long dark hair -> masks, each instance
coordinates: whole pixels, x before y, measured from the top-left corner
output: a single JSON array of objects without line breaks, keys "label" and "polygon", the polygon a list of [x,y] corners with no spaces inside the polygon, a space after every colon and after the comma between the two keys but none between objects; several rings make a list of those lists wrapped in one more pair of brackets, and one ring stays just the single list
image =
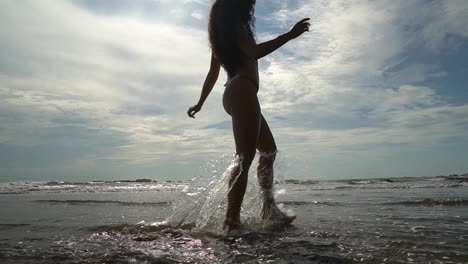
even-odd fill
[{"label": "long dark hair", "polygon": [[210,45],[213,52],[227,72],[230,76],[234,76],[236,69],[244,64],[247,59],[247,57],[240,48],[238,42],[238,36],[239,28],[245,29],[249,36],[254,40],[255,24],[254,8],[256,1],[254,0],[215,0],[213,3],[210,11],[208,29]]}]

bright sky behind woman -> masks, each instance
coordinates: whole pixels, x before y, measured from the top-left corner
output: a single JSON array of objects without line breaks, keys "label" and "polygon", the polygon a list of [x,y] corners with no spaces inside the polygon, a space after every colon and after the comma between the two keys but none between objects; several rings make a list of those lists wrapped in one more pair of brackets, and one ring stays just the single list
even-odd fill
[{"label": "bright sky behind woman", "polygon": [[[209,98],[195,120],[187,118],[186,110],[197,101],[209,66],[210,56],[206,27],[210,0],[1,0],[0,9],[0,181],[38,180],[157,179],[188,179],[197,175],[205,162],[234,151],[230,120],[220,104],[226,76],[223,72]],[[325,179],[433,175],[468,172],[468,0],[429,1],[425,0],[362,1],[256,0],[257,40],[261,42],[285,32],[303,17],[311,17],[310,32],[290,42],[273,54],[260,60],[260,99],[263,114],[270,123],[279,149],[280,173],[284,178],[307,179]]]}]

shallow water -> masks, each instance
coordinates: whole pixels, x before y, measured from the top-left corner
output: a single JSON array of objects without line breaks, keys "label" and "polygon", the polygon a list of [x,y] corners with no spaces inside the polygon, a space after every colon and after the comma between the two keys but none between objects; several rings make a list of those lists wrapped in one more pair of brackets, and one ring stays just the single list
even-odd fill
[{"label": "shallow water", "polygon": [[207,164],[196,180],[185,182],[103,182],[79,183],[47,182],[21,182],[0,184],[0,263],[7,263],[468,263],[468,179],[464,177],[435,177],[340,181],[303,181],[289,180],[276,184],[277,200],[298,216],[293,225],[282,228],[263,229],[258,218],[259,198],[254,177],[250,181],[243,210],[243,218],[247,230],[226,236],[221,228],[225,208],[226,178],[222,176],[231,161],[227,157]]}]

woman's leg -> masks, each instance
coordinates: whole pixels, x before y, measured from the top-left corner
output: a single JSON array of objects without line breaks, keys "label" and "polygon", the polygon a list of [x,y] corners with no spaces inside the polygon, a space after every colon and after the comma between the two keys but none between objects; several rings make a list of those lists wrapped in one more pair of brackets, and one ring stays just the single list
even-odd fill
[{"label": "woman's leg", "polygon": [[295,216],[288,216],[279,210],[274,199],[273,187],[274,177],[274,171],[273,167],[277,150],[275,141],[267,122],[262,115],[261,120],[261,124],[259,136],[257,143],[257,148],[260,152],[259,163],[257,169],[257,175],[263,198],[263,202],[261,215],[263,220],[272,220],[276,222],[287,223],[291,223],[295,218]]},{"label": "woman's leg", "polygon": [[260,108],[256,93],[256,87],[252,85],[250,81],[242,78],[238,78],[229,85],[226,89],[223,101],[225,108],[232,117],[233,131],[236,148],[236,153],[240,158],[239,164],[233,168],[229,184],[231,189],[228,194],[228,206],[226,215],[225,226],[230,229],[234,229],[240,227],[240,212],[242,203],[246,188],[249,169],[256,152],[256,147],[260,129],[261,119]]},{"label": "woman's leg", "polygon": [[266,121],[262,115],[260,129],[259,138],[257,142],[257,148],[260,153],[259,162],[257,169],[257,174],[260,187],[262,192],[271,192],[273,187],[273,166],[275,159],[277,150],[275,141],[270,129]]}]

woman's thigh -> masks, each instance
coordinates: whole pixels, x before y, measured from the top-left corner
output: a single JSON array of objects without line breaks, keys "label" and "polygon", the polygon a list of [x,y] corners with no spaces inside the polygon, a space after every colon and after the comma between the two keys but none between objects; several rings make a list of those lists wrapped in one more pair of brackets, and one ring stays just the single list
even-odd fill
[{"label": "woman's thigh", "polygon": [[232,83],[226,88],[224,102],[225,106],[232,117],[233,131],[236,147],[236,153],[244,155],[244,157],[250,160],[253,159],[259,136],[261,123],[261,116],[260,107],[256,93],[256,87],[252,85],[250,81],[239,78],[239,79]]}]

